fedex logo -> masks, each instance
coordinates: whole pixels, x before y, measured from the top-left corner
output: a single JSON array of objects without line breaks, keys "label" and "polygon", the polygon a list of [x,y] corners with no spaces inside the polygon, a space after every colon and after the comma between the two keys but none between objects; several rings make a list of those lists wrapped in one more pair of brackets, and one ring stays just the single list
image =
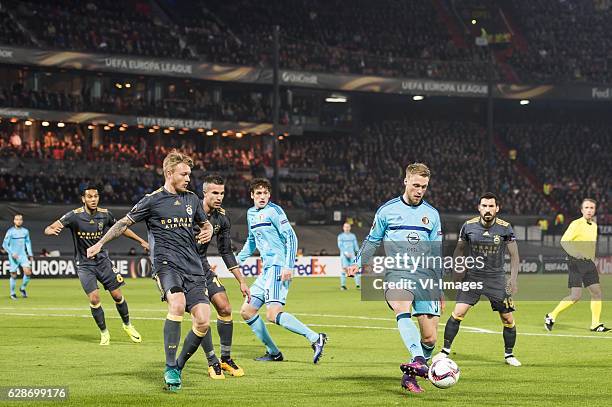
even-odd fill
[{"label": "fedex logo", "polygon": [[314,257],[310,258],[310,262],[305,265],[301,264],[296,264],[295,269],[298,275],[302,276],[306,275],[307,276],[326,276],[326,264],[320,263],[318,259]]},{"label": "fedex logo", "polygon": [[262,262],[260,258],[258,258],[255,263],[246,263],[241,266],[241,272],[243,276],[248,277],[255,277],[261,274],[262,272]]}]

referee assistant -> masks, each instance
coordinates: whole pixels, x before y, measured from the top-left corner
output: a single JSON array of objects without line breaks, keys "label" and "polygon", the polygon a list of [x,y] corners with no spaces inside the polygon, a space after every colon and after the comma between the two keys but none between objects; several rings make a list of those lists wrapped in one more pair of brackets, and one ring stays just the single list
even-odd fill
[{"label": "referee assistant", "polygon": [[596,209],[596,200],[585,198],[581,205],[582,217],[571,222],[561,239],[561,245],[567,253],[569,258],[569,276],[568,287],[571,293],[561,301],[554,310],[545,316],[545,326],[547,330],[551,331],[558,315],[579,301],[582,294],[582,288],[586,287],[591,293],[591,305],[592,321],[590,329],[594,332],[604,332],[611,331],[600,320],[602,305],[602,292],[598,272],[594,263],[596,251],[597,237],[597,225],[593,220]]}]

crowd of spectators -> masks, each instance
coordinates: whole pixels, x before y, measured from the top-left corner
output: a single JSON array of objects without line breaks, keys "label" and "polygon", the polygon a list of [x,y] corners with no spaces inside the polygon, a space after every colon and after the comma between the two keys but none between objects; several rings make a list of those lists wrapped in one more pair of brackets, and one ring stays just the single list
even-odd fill
[{"label": "crowd of spectators", "polygon": [[[487,154],[484,130],[479,125],[462,121],[434,121],[422,120],[417,122],[389,121],[372,124],[359,135],[288,137],[280,143],[281,203],[286,206],[316,210],[359,208],[375,208],[383,202],[402,193],[405,166],[412,162],[425,162],[431,166],[432,176],[427,199],[440,210],[452,212],[473,212],[479,195],[488,188]],[[205,174],[212,172],[220,173],[228,179],[227,205],[249,205],[248,179],[257,176],[272,176],[272,148],[263,138],[232,139],[223,137],[211,137],[203,144],[189,138],[164,138],[158,143],[152,143],[145,137],[133,137],[120,143],[107,141],[96,147],[88,147],[79,136],[68,133],[64,135],[48,131],[44,138],[33,145],[4,136],[0,140],[0,156],[5,164],[0,177],[0,199],[42,202],[61,202],[73,200],[79,185],[86,181],[84,174],[93,174],[94,180],[104,188],[104,200],[113,203],[131,204],[161,181],[160,167],[164,157],[174,146],[193,156],[195,163],[193,179],[195,187]],[[542,191],[529,183],[517,169],[516,162],[504,154],[496,153],[492,177],[506,214],[543,214],[551,210]],[[589,166],[585,166],[586,182],[598,191],[593,197],[601,199],[607,166],[591,172]],[[559,177],[549,181],[557,186],[565,176],[563,156],[559,155],[555,162],[547,163],[550,173]],[[575,197],[555,192],[554,196],[570,208]],[[550,156],[532,158],[539,161],[532,169],[541,180],[545,174],[536,171]],[[519,143],[519,158],[530,157],[528,147]],[[511,138],[513,133],[521,133],[519,127],[499,130]],[[568,157],[566,168],[580,167]],[[561,143],[560,150],[576,151]],[[573,181],[583,183],[578,175]],[[541,151],[538,145],[532,151]],[[554,191],[566,191],[560,187]]]},{"label": "crowd of spectators", "polygon": [[[449,27],[431,1],[354,0],[348,8],[342,0],[270,0],[263,3],[246,0],[199,0],[195,1],[159,0],[152,2],[142,0],[112,1],[49,0],[44,2],[4,0],[0,16],[5,23],[0,29],[0,37],[4,44],[181,59],[197,59],[205,61],[255,66],[270,66],[272,62],[272,27],[279,24],[281,39],[280,64],[289,69],[372,75],[466,80],[487,80],[486,51],[474,45],[474,33],[468,21],[473,17],[492,25],[489,29],[498,32],[512,31],[504,15],[511,16],[516,29],[526,40],[526,47],[517,47],[508,61],[521,80],[550,82],[581,81],[610,82],[608,51],[612,45],[612,11],[609,0],[540,0],[504,3],[479,0],[467,2],[441,1],[440,6],[465,29],[462,47],[449,35]],[[493,79],[500,80],[500,70],[496,67]]]},{"label": "crowd of spectators", "polygon": [[[98,112],[114,114],[165,117],[228,121],[272,122],[271,104],[270,97],[255,97],[253,93],[245,92],[224,94],[220,100],[215,101],[210,92],[195,90],[179,97],[167,97],[154,101],[148,101],[140,95],[129,96],[114,92],[105,92],[99,97],[94,97],[85,92],[56,92],[44,90],[36,91],[19,86],[14,86],[10,89],[0,87],[0,106],[19,108],[81,112]],[[290,112],[284,104],[281,110],[281,123],[289,123]]]},{"label": "crowd of spectators", "polygon": [[600,82],[610,82],[612,78],[609,62],[609,51],[612,47],[612,11],[609,0],[598,1],[588,0],[534,0],[528,1],[507,2],[514,16],[514,20],[527,40],[527,50],[516,52],[509,62],[514,67],[522,81],[530,82],[573,82],[577,81]]},{"label": "crowd of spectators", "polygon": [[[282,44],[280,58],[282,68],[373,75],[472,80],[486,80],[487,70],[484,54],[475,47],[457,48],[430,2],[402,2],[383,0],[384,4],[362,0],[354,1],[349,8],[342,1],[272,0],[262,4],[246,0],[230,2],[216,1],[179,2],[174,0],[160,0],[152,4],[141,0],[111,1],[50,0],[43,3],[27,1],[8,0],[7,4],[16,18],[42,47],[50,48],[137,55],[164,58],[185,58],[252,66],[270,66],[272,61],[272,25],[279,24]],[[21,45],[32,45],[24,37]],[[19,37],[10,42],[19,44]]]},{"label": "crowd of spectators", "polygon": [[569,124],[541,123],[537,125],[512,123],[498,126],[497,133],[505,139],[506,143],[517,151],[517,159],[524,163],[542,184],[542,191],[554,199],[561,208],[561,212],[575,214],[583,198],[588,197],[595,199],[599,203],[598,212],[605,213],[612,195],[612,152],[609,148],[611,138],[609,127],[602,124]]}]

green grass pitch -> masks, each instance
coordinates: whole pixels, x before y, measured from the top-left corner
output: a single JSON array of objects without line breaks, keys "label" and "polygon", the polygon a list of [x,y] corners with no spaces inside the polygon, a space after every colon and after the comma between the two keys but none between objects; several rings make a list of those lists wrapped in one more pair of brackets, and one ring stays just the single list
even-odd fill
[{"label": "green grass pitch", "polygon": [[[407,352],[397,331],[393,315],[383,302],[362,302],[350,279],[348,292],[340,292],[336,278],[298,279],[293,282],[286,309],[318,331],[326,332],[330,338],[321,365],[311,363],[312,351],[305,339],[276,326],[269,326],[270,331],[288,361],[281,363],[259,363],[252,360],[265,350],[237,314],[241,298],[235,281],[225,280],[235,312],[233,357],[245,369],[246,377],[214,381],[208,378],[203,351],[193,356],[183,373],[183,388],[177,395],[163,391],[163,366],[162,322],[166,313],[165,304],[161,303],[153,280],[128,280],[124,292],[133,322],[144,338],[141,344],[132,344],[121,328],[121,322],[110,297],[105,293],[102,301],[111,335],[111,346],[100,348],[98,331],[90,314],[87,301],[77,280],[33,280],[29,288],[30,298],[13,301],[8,298],[8,280],[3,281],[0,302],[0,357],[2,368],[2,386],[69,386],[69,400],[62,402],[14,402],[0,401],[0,405],[98,405],[102,406],[211,405],[228,406],[377,405],[447,405],[462,406],[485,405],[607,405],[612,394],[612,334],[589,333],[590,313],[588,301],[581,302],[561,315],[552,334],[543,329],[543,316],[556,302],[516,301],[518,337],[515,353],[524,366],[514,369],[503,364],[503,344],[499,319],[484,300],[468,314],[455,342],[452,357],[461,368],[461,377],[457,385],[447,390],[440,390],[422,381],[426,392],[420,395],[407,394],[401,389],[399,364],[407,360]],[[520,276],[521,287],[542,283],[563,287],[567,276]],[[612,302],[605,302],[602,319],[612,324]],[[612,293],[612,278],[604,278],[604,292]],[[446,320],[454,303],[449,303],[440,323]],[[187,317],[183,326],[183,338],[191,325]],[[218,337],[213,323],[214,340],[218,352]],[[442,325],[439,334],[438,350],[444,333]]]}]

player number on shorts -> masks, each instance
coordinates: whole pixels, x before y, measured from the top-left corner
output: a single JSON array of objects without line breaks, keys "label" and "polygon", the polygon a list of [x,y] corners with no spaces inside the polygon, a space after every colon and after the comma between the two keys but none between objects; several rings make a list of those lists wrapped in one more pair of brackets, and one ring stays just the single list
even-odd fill
[{"label": "player number on shorts", "polygon": [[514,308],[514,306],[513,299],[511,297],[507,296],[504,300],[504,301],[506,308]]},{"label": "player number on shorts", "polygon": [[121,275],[115,267],[112,268],[114,269],[112,269],[116,276],[116,280],[120,283],[122,283],[124,280],[123,276]]}]

